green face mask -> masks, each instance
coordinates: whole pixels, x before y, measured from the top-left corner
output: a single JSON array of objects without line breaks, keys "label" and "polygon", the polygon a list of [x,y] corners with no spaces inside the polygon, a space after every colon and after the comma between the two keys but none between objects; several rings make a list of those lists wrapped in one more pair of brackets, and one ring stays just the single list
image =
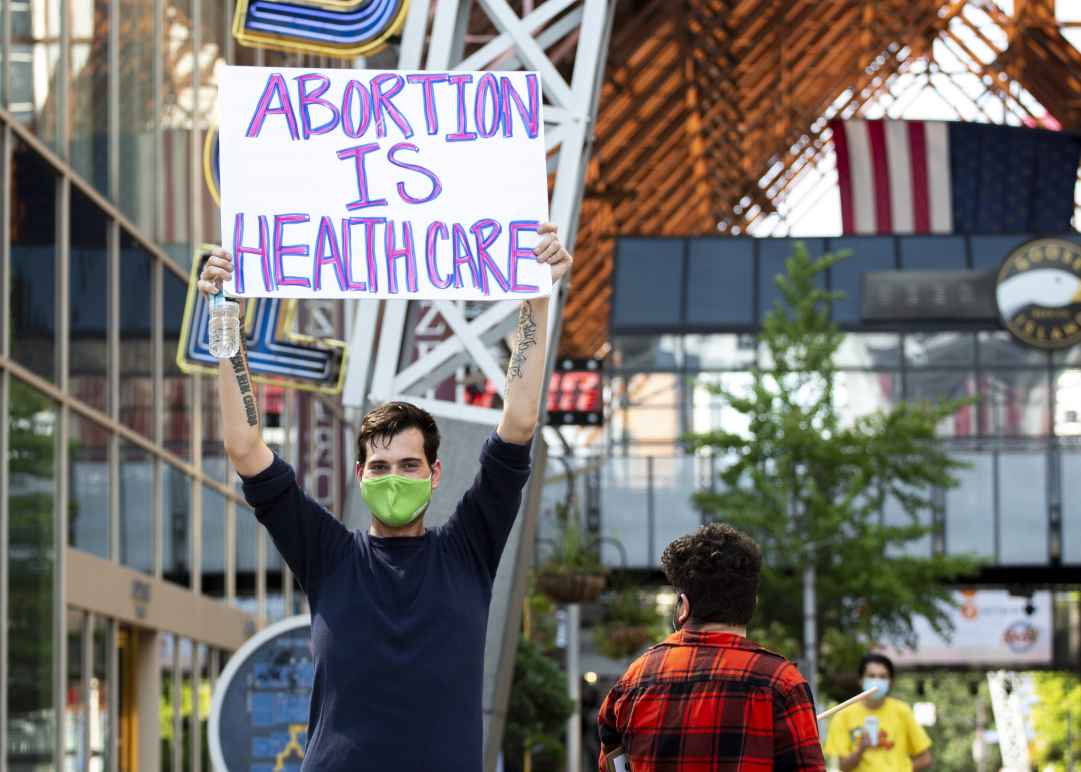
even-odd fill
[{"label": "green face mask", "polygon": [[422,515],[430,501],[432,494],[431,477],[424,479],[413,478],[395,474],[378,476],[361,480],[362,496],[373,516],[388,526],[398,528],[408,525]]}]

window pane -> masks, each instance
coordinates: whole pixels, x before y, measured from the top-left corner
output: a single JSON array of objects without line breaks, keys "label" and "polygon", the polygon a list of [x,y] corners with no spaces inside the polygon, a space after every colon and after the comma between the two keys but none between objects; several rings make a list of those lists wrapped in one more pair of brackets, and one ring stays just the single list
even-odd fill
[{"label": "window pane", "polygon": [[[915,517],[903,509],[896,497],[889,495],[886,500],[883,512],[883,523],[888,526],[899,527],[907,527],[914,523],[926,527],[931,526],[931,513],[927,510],[922,510],[916,513]],[[932,553],[931,533],[901,545],[893,544],[888,547],[887,556],[893,556],[897,555],[915,557],[930,558]]]},{"label": "window pane", "polygon": [[612,295],[612,315],[611,322],[613,330],[643,328],[672,328],[682,323],[683,265],[684,240],[659,238],[621,238],[617,240]]},{"label": "window pane", "polygon": [[256,577],[259,525],[252,510],[245,505],[237,505],[236,510],[235,544],[236,554],[235,561],[237,574],[236,581],[237,605],[254,613],[256,609],[254,601],[256,593],[255,577]]},{"label": "window pane", "polygon": [[225,498],[221,493],[204,486],[202,490],[203,511],[202,516],[202,593],[212,597],[225,597],[224,566],[225,526]]},{"label": "window pane", "polygon": [[180,371],[176,361],[183,313],[188,284],[170,270],[163,270],[164,301],[163,318],[164,350],[163,372],[164,404],[164,444],[167,449],[185,459],[191,459],[190,429],[192,418],[190,408],[193,379]]},{"label": "window pane", "polygon": [[71,188],[71,236],[69,280],[70,338],[70,368],[71,390],[75,396],[103,412],[107,412],[108,374],[107,322],[108,310],[108,262],[106,248],[106,236],[108,220],[99,208],[77,189]]},{"label": "window pane", "polygon": [[182,700],[174,697],[175,693],[174,676],[174,653],[181,640],[172,634],[163,632],[159,634],[160,650],[158,660],[161,664],[160,682],[162,711],[161,734],[161,772],[181,772],[174,764],[174,754],[177,750],[176,745],[184,741],[177,737],[175,729],[176,713],[174,706],[181,705]]},{"label": "window pane", "polygon": [[900,372],[871,372],[839,371],[836,375],[834,383],[834,397],[841,425],[847,427],[853,425],[857,419],[877,412],[888,410],[901,400],[901,388],[902,380]]},{"label": "window pane", "polygon": [[153,572],[155,551],[154,532],[154,514],[158,509],[153,492],[154,462],[150,454],[138,446],[121,439],[119,450],[120,546],[121,552],[120,561],[125,565],[147,573]]},{"label": "window pane", "polygon": [[[224,65],[226,31],[221,0],[196,0],[202,3],[201,10],[201,48],[200,92],[197,104],[199,109],[198,122],[200,131],[198,147],[201,153],[205,140],[207,129],[217,122],[216,105],[220,67]],[[217,206],[214,202],[201,172],[199,178],[204,181],[199,186],[199,197],[202,203],[203,230],[198,240],[220,243],[220,219]],[[202,169],[201,156],[195,160]]]},{"label": "window pane", "polygon": [[686,367],[691,372],[708,369],[740,369],[752,367],[755,363],[756,339],[752,334],[716,334],[714,335],[689,335],[684,338]]},{"label": "window pane", "polygon": [[680,456],[653,459],[652,478],[655,516],[654,520],[653,549],[648,566],[659,566],[662,551],[669,543],[678,537],[696,530],[702,523],[702,514],[692,506],[691,497],[697,488],[697,482],[695,465],[709,461],[694,456]]},{"label": "window pane", "polygon": [[61,0],[34,0],[18,5],[29,6],[29,13],[13,15],[13,22],[20,16],[25,16],[24,23],[13,24],[12,41],[17,51],[29,57],[32,63],[27,70],[28,82],[13,82],[12,100],[21,102],[20,106],[25,110],[30,128],[54,151],[59,151],[60,91],[66,83],[59,70],[61,30]]},{"label": "window pane", "polygon": [[604,549],[604,558],[609,565],[619,565],[625,561],[624,565],[634,567],[651,565],[648,542],[648,494],[649,488],[648,459],[632,457],[622,458],[615,457],[606,460],[603,472],[605,511],[601,521],[602,537],[614,540],[621,545],[622,550]]},{"label": "window pane", "polygon": [[895,243],[893,238],[867,237],[830,239],[829,250],[834,253],[847,250],[851,253],[850,257],[839,262],[830,269],[831,289],[845,295],[833,305],[833,319],[840,324],[858,324],[861,320],[861,292],[862,278],[865,273],[896,270]]},{"label": "window pane", "polygon": [[186,269],[191,263],[191,181],[193,114],[194,95],[192,88],[192,0],[169,0],[165,4],[165,44],[162,51],[161,71],[163,79],[161,85],[161,174],[158,179],[163,201],[158,228],[158,239],[164,249]]},{"label": "window pane", "polygon": [[126,232],[122,232],[121,239],[120,270],[123,286],[137,288],[141,291],[120,291],[120,310],[119,392],[120,391],[119,418],[120,422],[150,439],[154,439],[153,347],[152,342],[152,256],[134,241]]},{"label": "window pane", "polygon": [[680,425],[679,408],[675,405],[667,407],[630,407],[613,412],[612,429],[616,442],[623,445],[646,443],[674,444],[683,433]]},{"label": "window pane", "polygon": [[70,416],[70,435],[68,447],[70,481],[69,528],[68,541],[69,545],[89,552],[103,558],[109,558],[109,487],[108,454],[109,432],[102,426],[73,413]]},{"label": "window pane", "polygon": [[102,193],[108,194],[108,64],[109,0],[70,0],[71,68],[72,87],[71,132],[71,161],[76,171]]},{"label": "window pane", "polygon": [[741,397],[748,396],[753,385],[753,378],[750,372],[707,373],[695,377],[692,383],[693,393],[691,409],[691,432],[700,433],[723,431],[749,436],[749,417],[733,409],[725,396],[715,392],[713,387],[721,387],[727,392]]},{"label": "window pane", "polygon": [[999,454],[1000,546],[1000,562],[1004,564],[1045,564],[1048,559],[1048,516],[1046,478],[1046,451],[1034,452],[1003,452]]},{"label": "window pane", "polygon": [[[913,369],[905,373],[905,395],[908,400],[914,402],[928,402],[934,404],[967,398],[978,393],[978,379],[975,373],[957,370],[931,370]],[[959,408],[953,415],[942,420],[938,428],[939,435],[945,437],[971,437],[980,435],[982,414],[978,405],[966,405]]]},{"label": "window pane", "polygon": [[966,247],[964,237],[945,237],[937,235],[934,236],[914,236],[900,238],[901,261],[903,269],[907,271],[950,270],[964,270],[966,266]]},{"label": "window pane", "polygon": [[1051,428],[1050,390],[1048,384],[1048,374],[1046,370],[988,370],[983,372],[980,381],[981,402],[979,408],[983,425],[983,434],[993,436],[1047,436]]},{"label": "window pane", "polygon": [[87,696],[84,692],[82,667],[83,661],[83,627],[86,613],[69,607],[66,620],[67,634],[67,670],[65,684],[68,697],[64,710],[65,742],[65,753],[64,768],[65,772],[79,772],[85,768],[88,750],[85,746],[84,731],[88,718]]},{"label": "window pane", "polygon": [[1065,437],[1074,437],[1081,436],[1081,371],[1077,370],[1057,371],[1054,376],[1055,402],[1055,419],[1054,432],[1056,436]]},{"label": "window pane", "polygon": [[835,367],[857,369],[886,367],[891,368],[900,367],[901,340],[899,335],[887,333],[847,333],[833,359]]},{"label": "window pane", "polygon": [[981,366],[1026,366],[1031,367],[1047,364],[1047,353],[1029,346],[1025,346],[1019,343],[1008,332],[979,332],[979,354]]},{"label": "window pane", "polygon": [[1029,240],[1032,236],[1024,235],[1005,235],[1001,236],[973,236],[970,240],[970,247],[972,255],[973,269],[989,269],[997,271],[1005,257],[1014,249]]},{"label": "window pane", "polygon": [[215,479],[226,483],[227,460],[222,435],[222,422],[217,379],[212,377],[197,377],[197,387],[202,389],[203,448],[203,470]]},{"label": "window pane", "polygon": [[13,149],[11,203],[11,323],[10,345],[13,359],[46,378],[53,379],[55,366],[55,227],[56,178],[51,168],[32,149],[17,141]]},{"label": "window pane", "polygon": [[53,659],[55,442],[56,406],[48,398],[13,377],[10,382],[9,448],[9,506],[10,512],[8,562],[9,601],[8,693],[8,766],[18,770],[48,768],[53,748],[56,718],[53,696]]},{"label": "window pane", "polygon": [[975,335],[970,333],[948,332],[936,332],[934,333],[919,333],[905,335],[904,344],[904,355],[907,366],[911,368],[934,367],[971,367],[975,361]]},{"label": "window pane", "polygon": [[108,663],[113,651],[114,641],[109,621],[99,616],[95,616],[93,629],[94,645],[92,661],[93,667],[88,703],[96,712],[97,727],[92,730],[90,739],[92,760],[90,769],[96,772],[110,769],[111,738],[114,725],[110,714],[108,702],[109,698]]},{"label": "window pane", "polygon": [[[757,239],[759,253],[758,284],[759,323],[781,298],[780,291],[776,285],[776,276],[785,272],[785,260],[793,254],[793,241],[789,239]],[[801,239],[812,258],[820,257],[824,252],[826,242],[822,239]],[[819,273],[817,285],[825,287],[825,273]]]},{"label": "window pane", "polygon": [[614,348],[612,360],[613,367],[624,369],[675,369],[681,366],[680,347],[681,340],[678,336],[618,336],[614,338]]},{"label": "window pane", "polygon": [[754,241],[750,239],[696,238],[688,240],[688,274],[686,278],[686,322],[691,325],[740,325],[750,327],[754,322],[753,295],[754,273]]},{"label": "window pane", "polygon": [[1081,454],[1075,450],[1071,452],[1063,452],[1062,457],[1062,563],[1076,565],[1081,564]]},{"label": "window pane", "polygon": [[164,574],[166,579],[190,587],[190,530],[191,478],[175,467],[166,463],[163,467],[163,550]]},{"label": "window pane", "polygon": [[956,453],[955,458],[968,466],[954,472],[959,484],[946,492],[945,539],[947,553],[955,555],[970,554],[987,558],[994,557],[994,497],[993,458],[987,453]]},{"label": "window pane", "polygon": [[148,174],[147,169],[158,169],[155,152],[157,116],[154,105],[154,14],[155,4],[140,0],[116,0],[118,16],[127,32],[121,34],[118,59],[120,64],[119,81],[122,86],[119,90],[119,206],[145,234],[154,234],[154,215],[157,203],[156,188],[160,178],[157,174]]}]

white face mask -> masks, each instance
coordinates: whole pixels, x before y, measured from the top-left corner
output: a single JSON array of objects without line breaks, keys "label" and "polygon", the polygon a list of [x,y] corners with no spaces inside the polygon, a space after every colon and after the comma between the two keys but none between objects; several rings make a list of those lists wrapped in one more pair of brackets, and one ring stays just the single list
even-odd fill
[{"label": "white face mask", "polygon": [[862,681],[862,685],[863,691],[874,689],[875,693],[871,698],[880,700],[886,697],[890,688],[890,680],[887,678],[879,678],[865,677]]}]

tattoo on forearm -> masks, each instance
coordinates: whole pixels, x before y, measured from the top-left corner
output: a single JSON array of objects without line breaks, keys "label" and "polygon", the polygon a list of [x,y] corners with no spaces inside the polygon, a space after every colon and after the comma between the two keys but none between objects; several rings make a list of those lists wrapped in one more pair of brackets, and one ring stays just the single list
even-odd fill
[{"label": "tattoo on forearm", "polygon": [[248,425],[253,427],[258,425],[259,421],[258,411],[246,359],[244,346],[242,341],[240,350],[230,360],[239,387]]},{"label": "tattoo on forearm", "polygon": [[517,327],[517,340],[515,349],[512,353],[508,370],[508,387],[511,380],[521,379],[524,375],[524,369],[530,348],[536,346],[537,340],[537,327],[531,303],[525,302],[521,306]]}]

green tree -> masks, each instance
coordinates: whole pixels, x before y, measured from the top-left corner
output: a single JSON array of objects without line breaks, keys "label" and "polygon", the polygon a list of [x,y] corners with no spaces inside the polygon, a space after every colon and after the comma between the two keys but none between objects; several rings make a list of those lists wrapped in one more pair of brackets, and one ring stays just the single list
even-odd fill
[{"label": "green tree", "polygon": [[[952,473],[959,467],[936,438],[936,426],[963,404],[903,404],[852,420],[844,420],[835,398],[836,372],[834,357],[845,335],[831,319],[831,305],[842,296],[819,287],[820,275],[845,255],[829,255],[813,260],[799,243],[776,282],[783,297],[766,316],[761,335],[769,366],[753,370],[749,388],[740,394],[720,387],[715,390],[749,422],[745,434],[724,429],[688,437],[689,447],[714,453],[722,465],[720,490],[696,494],[695,503],[708,518],[727,521],[755,536],[763,550],[763,574],[755,637],[791,656],[798,654],[802,623],[801,574],[808,562],[816,568],[820,669],[826,676],[824,691],[845,697],[855,685],[853,670],[859,657],[871,642],[912,643],[914,619],[924,616],[938,632],[948,633],[949,581],[974,569],[973,561],[956,557],[916,557],[904,549],[932,531],[920,519],[940,506],[934,492],[956,485]],[[881,514],[891,497],[907,516],[904,523],[885,523]]]},{"label": "green tree", "polygon": [[527,750],[531,753],[534,772],[560,768],[564,757],[561,733],[574,709],[573,703],[567,695],[566,675],[551,657],[546,655],[542,646],[527,638],[522,638],[519,643],[512,683],[503,743],[504,757],[509,768],[517,768],[517,764]]},{"label": "green tree", "polygon": [[[900,699],[911,704],[918,702],[932,702],[936,708],[936,720],[934,725],[926,728],[933,744],[934,768],[941,770],[975,770],[977,766],[972,754],[978,728],[991,731],[995,726],[987,681],[982,671],[965,673],[940,671],[899,675],[891,692]],[[984,770],[999,770],[1002,765],[998,743],[984,743]]]},{"label": "green tree", "polygon": [[55,405],[47,397],[16,378],[11,378],[8,422],[9,436],[8,466],[10,477],[9,503],[10,511],[8,563],[10,612],[9,627],[8,699],[10,712],[17,730],[45,739],[52,730],[46,728],[55,718],[52,690],[54,543]]},{"label": "green tree", "polygon": [[1040,769],[1052,769],[1056,772],[1073,772],[1067,764],[1071,761],[1075,768],[1081,765],[1081,678],[1074,674],[1056,673],[1035,673],[1034,677],[1037,695],[1040,701],[1033,709],[1033,717],[1036,733],[1036,758]]}]

